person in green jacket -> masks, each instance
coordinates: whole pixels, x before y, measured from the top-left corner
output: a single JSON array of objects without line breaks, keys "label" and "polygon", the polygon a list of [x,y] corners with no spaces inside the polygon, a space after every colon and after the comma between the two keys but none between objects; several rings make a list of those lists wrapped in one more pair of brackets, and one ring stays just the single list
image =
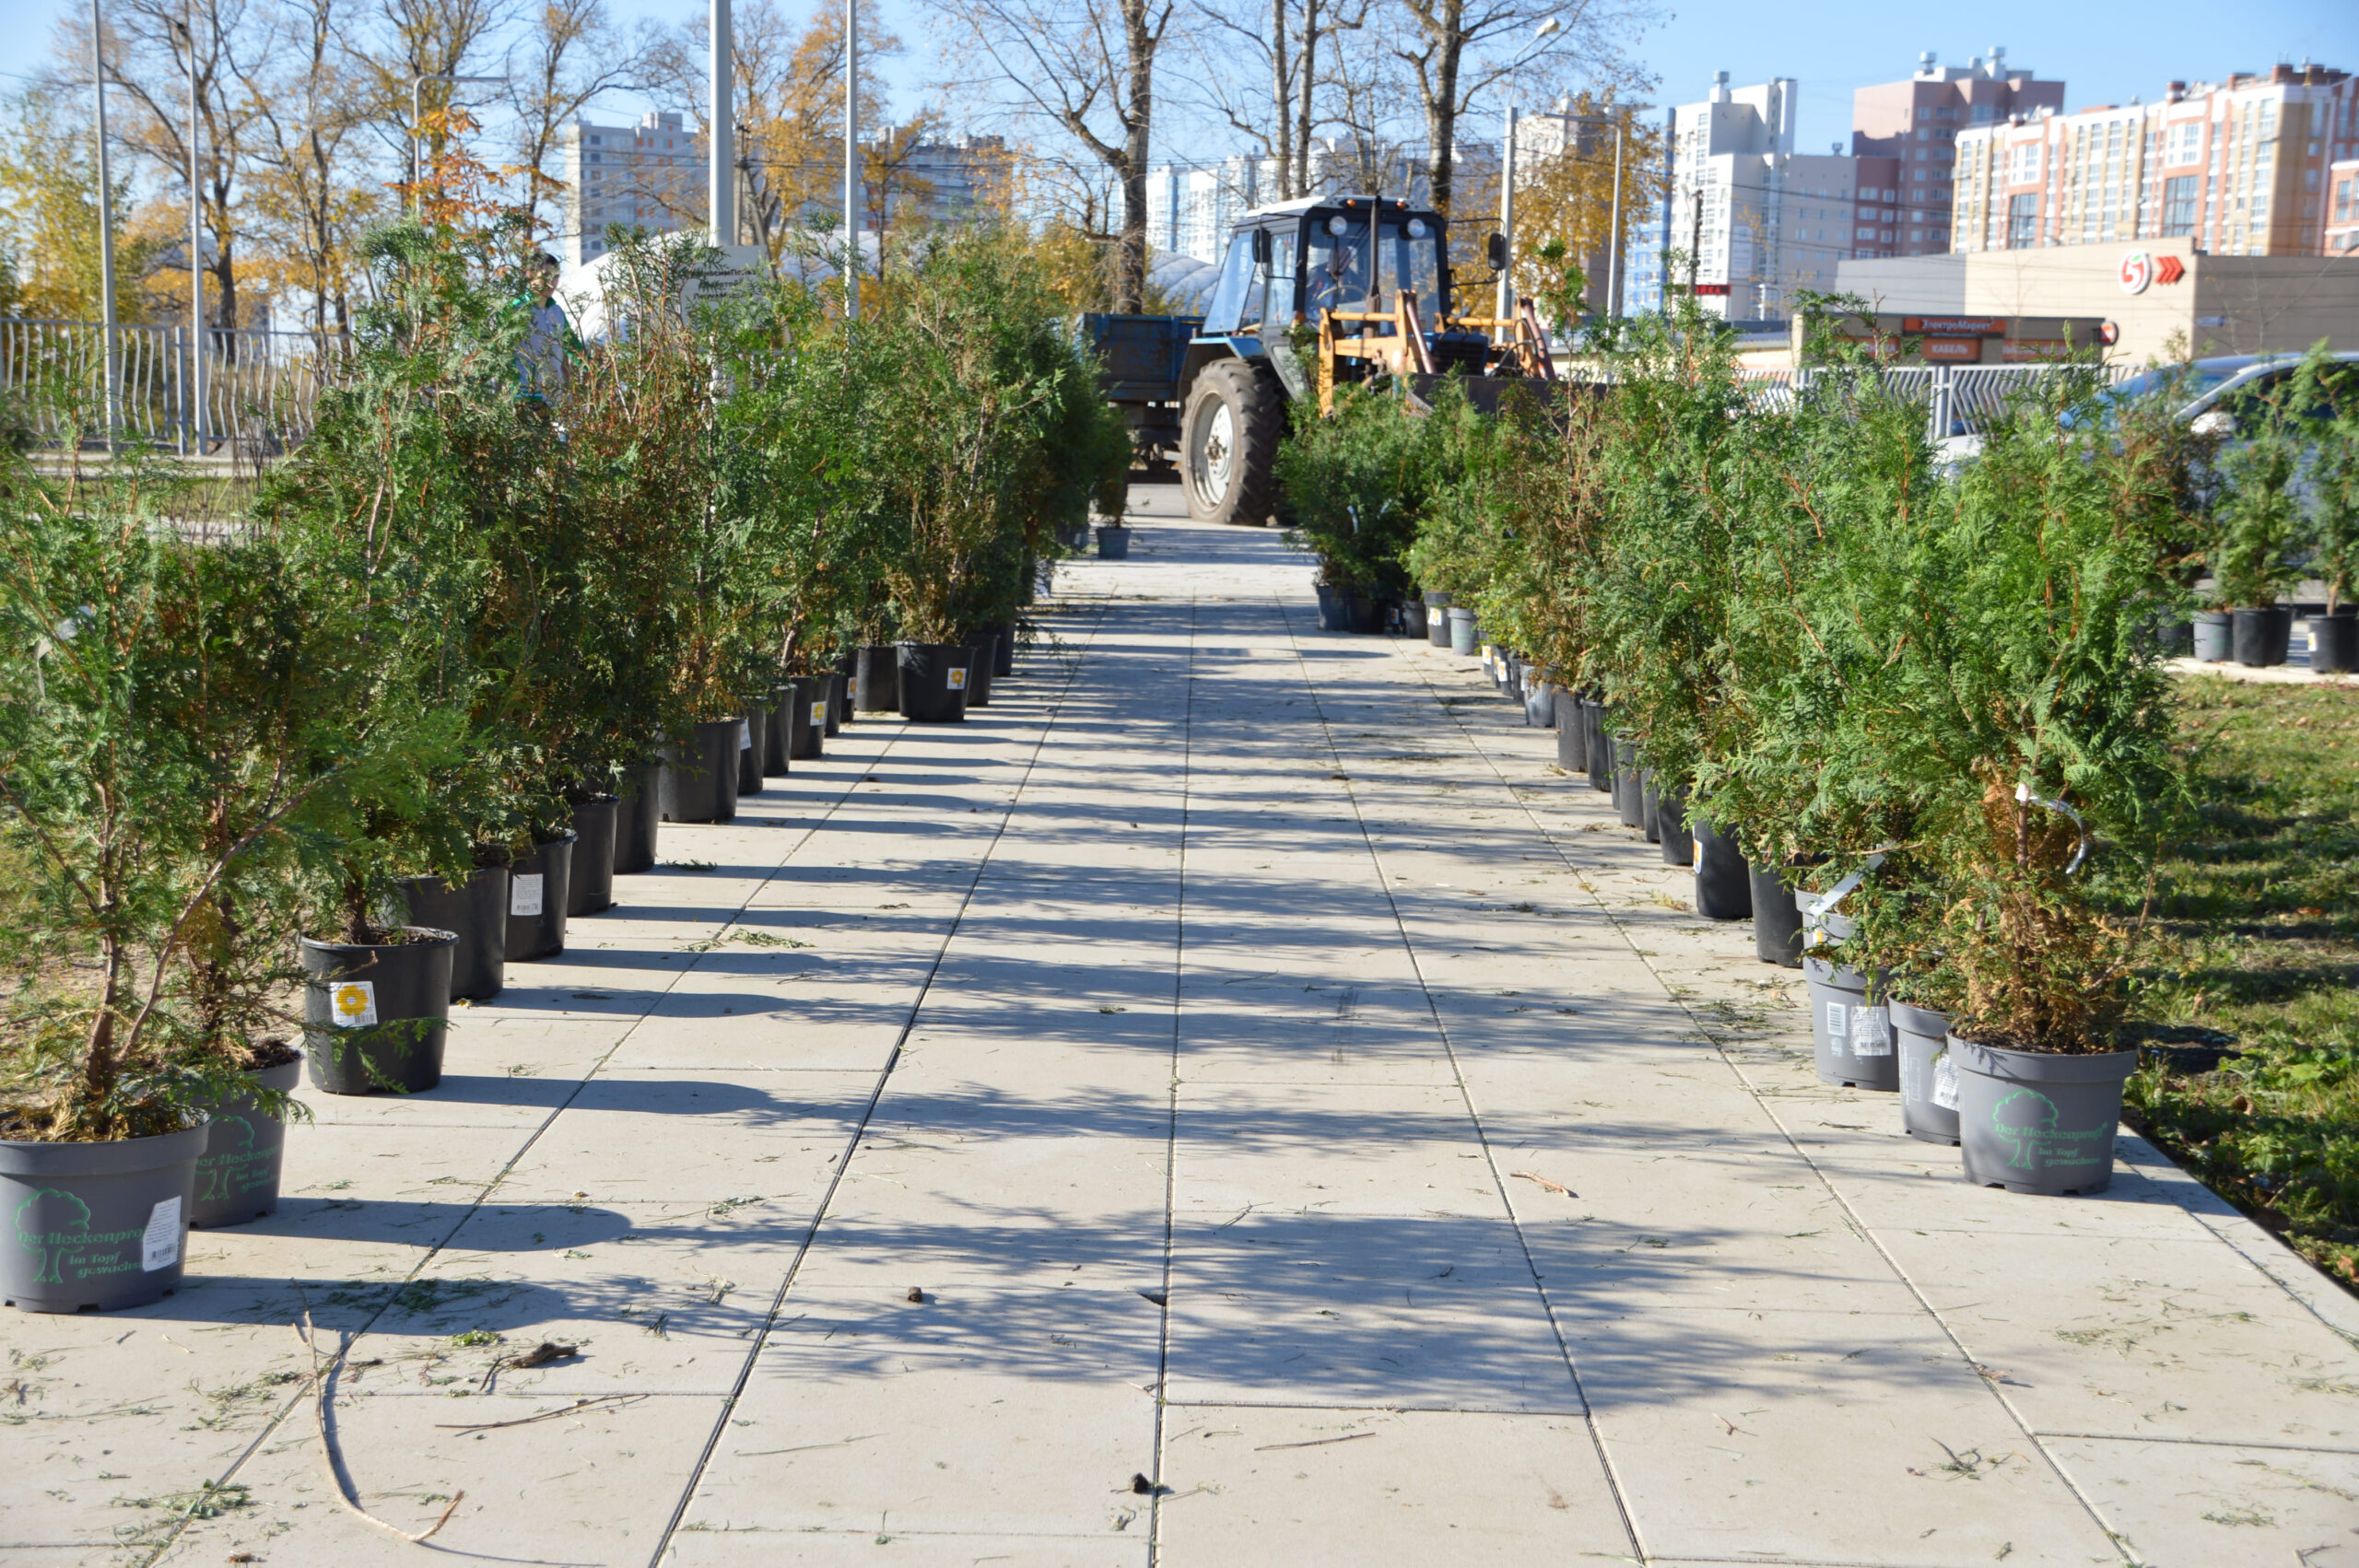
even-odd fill
[{"label": "person in green jacket", "polygon": [[511,302],[511,308],[525,313],[530,318],[526,335],[517,356],[520,398],[546,404],[563,393],[568,355],[583,348],[563,308],[554,298],[559,269],[556,259],[545,252],[536,253],[527,264],[525,292]]}]

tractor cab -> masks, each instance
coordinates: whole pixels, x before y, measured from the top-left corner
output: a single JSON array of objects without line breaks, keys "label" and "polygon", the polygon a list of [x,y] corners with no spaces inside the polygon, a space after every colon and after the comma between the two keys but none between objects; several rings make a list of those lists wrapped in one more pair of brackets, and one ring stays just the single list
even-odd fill
[{"label": "tractor cab", "polygon": [[[1439,377],[1471,377],[1473,396],[1494,403],[1501,378],[1554,375],[1544,337],[1528,306],[1513,322],[1453,314],[1446,221],[1438,214],[1373,195],[1310,198],[1253,210],[1236,221],[1202,319],[1091,316],[1083,324],[1105,362],[1109,395],[1126,408],[1150,469],[1173,444],[1191,515],[1199,520],[1257,524],[1273,520],[1275,460],[1292,402],[1313,402],[1326,413],[1337,384],[1391,378],[1415,397],[1429,394]],[[1494,273],[1505,263],[1505,240],[1493,234],[1488,257]]]}]

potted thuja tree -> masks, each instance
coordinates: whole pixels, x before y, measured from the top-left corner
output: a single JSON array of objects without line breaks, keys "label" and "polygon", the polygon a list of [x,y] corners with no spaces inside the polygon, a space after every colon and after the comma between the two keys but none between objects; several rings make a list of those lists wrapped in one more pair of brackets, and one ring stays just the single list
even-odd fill
[{"label": "potted thuja tree", "polygon": [[[288,1108],[283,1079],[251,1071],[266,1063],[267,993],[283,974],[277,952],[283,906],[271,894],[327,781],[310,775],[279,745],[305,706],[290,687],[281,608],[249,603],[287,578],[257,565],[258,545],[212,550],[183,544],[156,525],[147,479],[135,468],[99,484],[46,485],[12,463],[0,486],[0,850],[9,869],[0,943],[12,977],[0,1053],[0,1294],[20,1309],[61,1312],[141,1305],[176,1287],[217,1109],[273,1125]],[[243,711],[275,700],[288,719]],[[264,1201],[244,1180],[232,1199]]]},{"label": "potted thuja tree", "polygon": [[376,286],[343,381],[322,395],[313,435],[263,481],[253,524],[280,540],[299,580],[331,586],[306,662],[309,677],[334,691],[336,721],[317,738],[305,765],[334,781],[322,794],[334,849],[305,881],[305,1034],[312,1083],[334,1094],[421,1090],[439,1082],[457,933],[408,924],[402,881],[424,869],[463,883],[475,869],[469,819],[461,812],[469,777],[499,772],[504,758],[482,755],[486,690],[500,674],[481,641],[497,575],[487,538],[506,489],[499,476],[516,451],[513,345],[491,293],[473,281],[468,259],[442,232],[405,227],[371,235],[366,251]]},{"label": "potted thuja tree", "polygon": [[2151,858],[2163,824],[2183,796],[2167,684],[2152,625],[2175,595],[2139,517],[2168,478],[2103,431],[2094,379],[2072,375],[1989,428],[1981,460],[1959,475],[1929,545],[1931,594],[1892,585],[1919,620],[1882,680],[1873,713],[1857,714],[1850,743],[1878,746],[1891,790],[1910,802],[1910,851],[1927,885],[1916,902],[1931,927],[1905,947],[1934,954],[1952,977],[1948,1054],[1957,1071],[1958,1133],[1967,1178],[2025,1192],[2095,1192],[2108,1184],[2123,1082],[2137,1062],[2117,1036],[2144,920],[2105,917],[2089,895],[2092,856]]}]

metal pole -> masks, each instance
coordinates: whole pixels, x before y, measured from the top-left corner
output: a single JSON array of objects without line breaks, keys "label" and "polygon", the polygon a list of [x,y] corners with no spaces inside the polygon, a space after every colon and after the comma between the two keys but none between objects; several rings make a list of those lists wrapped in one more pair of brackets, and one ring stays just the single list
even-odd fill
[{"label": "metal pole", "polygon": [[108,153],[105,78],[100,0],[91,0],[100,260],[101,265],[102,366],[107,449],[112,451],[119,407],[119,373],[116,357],[116,311],[110,158]]},{"label": "metal pole", "polygon": [[857,0],[846,0],[845,21],[846,85],[844,118],[845,305],[847,321],[856,320],[859,314],[861,206],[861,181],[857,94],[858,79]]},{"label": "metal pole", "polygon": [[420,122],[422,118],[422,83],[427,77],[420,76],[413,78],[413,115],[410,123],[412,199],[414,216],[422,216],[422,178]]},{"label": "metal pole", "polygon": [[1514,248],[1514,216],[1513,202],[1516,170],[1516,148],[1517,111],[1513,98],[1513,82],[1510,75],[1508,103],[1504,115],[1504,125],[1500,212],[1501,231],[1506,242],[1506,257],[1496,282],[1495,314],[1502,322],[1511,319],[1515,303],[1511,275]]},{"label": "metal pole", "polygon": [[197,57],[194,37],[195,0],[190,0],[184,31],[188,48],[189,112],[190,244],[192,346],[193,435],[197,457],[204,455],[206,420],[205,371],[208,347],[204,322],[201,231],[201,191],[198,155],[199,117]]},{"label": "metal pole", "polygon": [[712,243],[717,249],[734,245],[737,237],[735,209],[735,161],[734,154],[734,44],[730,0],[710,0],[711,62],[709,164],[709,210]]},{"label": "metal pole", "polygon": [[1609,271],[1604,314],[1610,319],[1618,319],[1621,314],[1620,291],[1620,259],[1623,240],[1621,217],[1624,160],[1624,123],[1618,121],[1614,125],[1616,139],[1614,171],[1610,220]]}]

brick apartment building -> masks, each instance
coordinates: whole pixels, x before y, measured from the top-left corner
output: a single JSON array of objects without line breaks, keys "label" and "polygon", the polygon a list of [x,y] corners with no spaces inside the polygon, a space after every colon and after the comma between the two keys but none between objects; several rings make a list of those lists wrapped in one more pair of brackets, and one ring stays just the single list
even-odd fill
[{"label": "brick apartment building", "polygon": [[1959,132],[1952,250],[1964,252],[2188,237],[2203,252],[2225,256],[2346,255],[2354,246],[2351,173],[2338,167],[2359,157],[2359,81],[2341,70],[2307,64],[2277,66],[2266,75],[2236,74],[2219,84],[2172,82],[2159,103],[2098,106],[2070,114],[2036,111]]},{"label": "brick apartment building", "polygon": [[1987,58],[1976,56],[1965,66],[1940,66],[1931,51],[1920,55],[1918,71],[1907,80],[1859,88],[1855,92],[1850,155],[1859,162],[1856,181],[1861,192],[1882,192],[1880,201],[1865,198],[1852,254],[1875,258],[1943,252],[1950,249],[1956,139],[1962,131],[2062,110],[2065,83],[2037,80],[2031,72],[2008,68],[2003,47],[1993,46]]}]

